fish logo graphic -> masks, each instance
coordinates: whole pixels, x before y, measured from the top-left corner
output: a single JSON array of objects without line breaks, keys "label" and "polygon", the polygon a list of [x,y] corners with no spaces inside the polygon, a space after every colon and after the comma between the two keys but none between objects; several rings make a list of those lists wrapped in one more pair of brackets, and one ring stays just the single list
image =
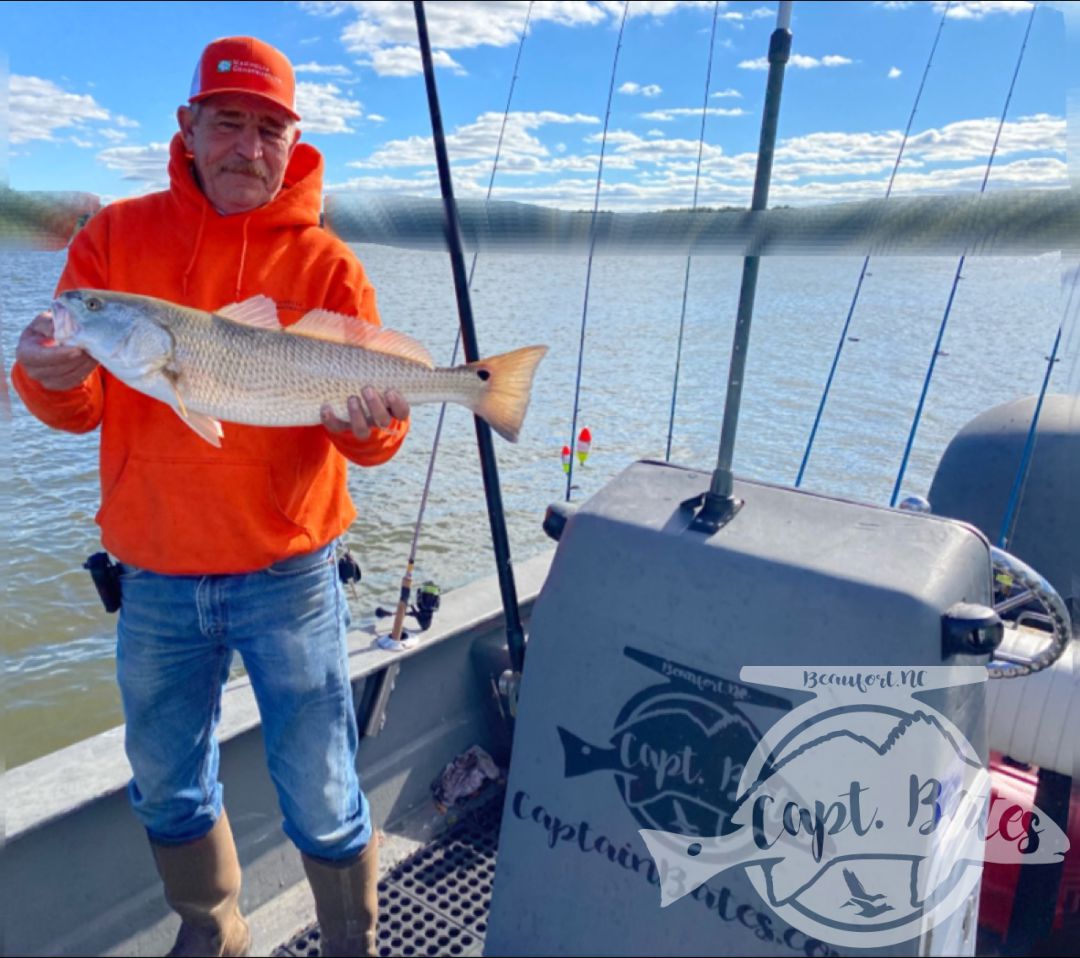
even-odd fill
[{"label": "fish logo graphic", "polygon": [[220,60],[217,64],[217,72],[221,73],[230,72],[232,68],[232,60]]},{"label": "fish logo graphic", "polygon": [[821,669],[743,669],[742,680],[815,691],[815,697],[787,713],[765,733],[746,762],[726,829],[718,832],[642,829],[641,835],[661,874],[661,905],[667,907],[725,869],[742,866],[759,894],[784,921],[824,941],[863,948],[894,944],[916,937],[957,910],[975,889],[984,857],[998,861],[1054,862],[1069,848],[1068,839],[1053,821],[1032,811],[1023,836],[995,829],[988,774],[974,748],[948,718],[910,693],[986,680],[986,670],[980,668],[897,670],[833,669],[828,674],[841,680],[824,688],[816,683]]},{"label": "fish logo graphic", "polygon": [[757,744],[761,734],[738,706],[736,697],[747,703],[787,708],[788,701],[627,647],[624,654],[669,680],[638,691],[620,711],[608,743],[599,745],[587,741],[565,728],[556,726],[563,751],[565,775],[568,779],[603,772],[612,774],[622,799],[639,824],[649,829],[676,831],[685,835],[714,835],[727,829],[731,813],[735,810],[743,764]]}]

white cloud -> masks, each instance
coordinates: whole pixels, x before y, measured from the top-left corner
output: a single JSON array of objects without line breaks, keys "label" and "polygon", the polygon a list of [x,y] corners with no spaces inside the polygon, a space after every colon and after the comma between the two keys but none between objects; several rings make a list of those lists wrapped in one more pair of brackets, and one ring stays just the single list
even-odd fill
[{"label": "white cloud", "polygon": [[[724,155],[721,147],[710,144],[701,145],[697,139],[645,139],[629,131],[614,131],[609,134],[608,141],[614,148],[614,153],[624,161],[631,160],[635,166],[640,163],[652,165],[667,165],[676,158],[684,157],[695,162],[700,145],[703,158],[718,160]],[[586,138],[590,142],[599,141],[600,137],[597,135]]]},{"label": "white cloud", "polygon": [[79,138],[78,136],[72,135],[69,139],[72,144],[80,148],[91,148],[95,145],[93,142]]},{"label": "white cloud", "polygon": [[351,75],[351,71],[346,66],[338,64],[332,65],[324,65],[314,62],[296,65],[294,68],[295,73],[300,74],[307,74],[324,75],[342,77],[347,77]]},{"label": "white cloud", "polygon": [[168,184],[167,168],[169,153],[168,143],[152,143],[144,146],[118,146],[105,149],[97,155],[97,159],[108,169],[119,173],[124,180],[139,182],[154,188],[163,188]]},{"label": "white cloud", "polygon": [[[361,65],[369,65],[381,76],[405,77],[421,74],[423,70],[420,52],[417,46],[402,45],[377,49],[370,53],[370,60],[360,61]],[[455,74],[463,75],[467,71],[444,50],[434,50],[432,56],[433,66],[451,69]]]},{"label": "white cloud", "polygon": [[772,17],[776,15],[776,11],[766,7],[759,7],[761,8],[756,8],[748,15],[753,18],[761,18]]},{"label": "white cloud", "polygon": [[381,123],[386,122],[386,117],[379,114],[371,113],[365,118],[370,122],[377,123]]},{"label": "white cloud", "polygon": [[[947,12],[947,19],[964,20],[980,20],[988,16],[998,14],[1014,15],[1024,13],[1029,13],[1033,4],[1027,0],[953,0]],[[914,5],[913,0],[876,0],[874,5],[890,10],[905,10]],[[947,0],[933,0],[932,7],[935,14],[939,15],[945,12]]]},{"label": "white cloud", "polygon": [[[702,117],[702,107],[694,108],[674,108],[652,111],[640,114],[642,119],[658,122],[669,122],[679,117],[688,116]],[[709,107],[704,109],[707,115],[733,117],[746,115],[746,111],[740,107],[730,108],[723,108]]]},{"label": "white cloud", "polygon": [[137,128],[141,125],[135,120],[122,115],[117,115],[114,119],[117,125],[123,128]]},{"label": "white cloud", "polygon": [[[655,18],[661,18],[682,8],[693,7],[711,10],[714,6],[713,0],[636,0],[629,5],[628,19],[645,16],[651,16]],[[616,21],[622,19],[624,6],[623,0],[598,0],[598,6],[606,10],[610,17]]]},{"label": "white cloud", "polygon": [[120,130],[106,129],[101,129],[98,132],[102,137],[111,142],[118,143],[127,139],[127,134]]},{"label": "white cloud", "polygon": [[[542,112],[509,114],[494,197],[573,208],[590,208],[599,160],[597,117]],[[903,135],[899,131],[847,132],[823,131],[781,141],[776,152],[771,195],[773,203],[804,204],[882,196]],[[646,209],[688,205],[693,193],[699,145],[697,138],[669,137],[659,128],[644,134],[615,128],[608,133],[601,205],[611,209]],[[911,135],[893,192],[909,194],[978,189],[998,121],[991,118],[957,122]],[[1065,120],[1038,113],[1005,124],[990,184],[991,189],[1066,186],[1064,155]],[[437,195],[431,138],[418,136],[386,143],[368,158],[349,164],[368,173],[345,183],[344,190],[380,189],[414,194]],[[453,132],[449,146],[456,188],[464,198],[485,196],[502,115],[491,111]],[[702,163],[699,199],[701,205],[747,204],[757,166],[754,152],[729,155],[715,142],[701,146]],[[560,143],[548,148],[536,132],[544,125],[590,123],[594,131],[583,138],[584,149]],[[682,114],[700,116],[700,108],[684,108]],[[608,172],[620,171],[626,175],[610,178]]]},{"label": "white cloud", "polygon": [[[518,42],[528,6],[523,3],[435,0],[424,5],[433,49],[444,52],[472,48],[485,45],[501,47]],[[401,0],[357,0],[353,3],[336,5],[342,10],[346,10],[354,16],[343,28],[341,38],[347,49],[382,75],[384,66],[394,67],[400,60],[377,56],[383,50],[413,46],[416,41],[416,26],[412,3]],[[575,2],[547,2],[534,4],[532,23],[547,21],[569,26],[602,22],[606,17],[605,12],[594,4]]]},{"label": "white cloud", "polygon": [[[794,182],[810,176],[834,178],[842,183],[846,177],[885,173],[892,168],[903,136],[898,130],[885,133],[855,133],[821,132],[785,140],[777,147],[774,170],[775,178]],[[915,171],[924,170],[928,186],[936,176],[943,182],[954,182],[958,173],[948,165],[968,164],[972,169],[979,164],[984,169],[997,131],[998,119],[957,121],[940,128],[922,131],[911,136],[905,148],[905,158],[896,189],[902,189],[901,182],[907,182],[912,190],[924,182]],[[1041,161],[1047,157],[1031,158],[1023,154],[1065,152],[1065,120],[1038,113],[1006,123],[1002,129],[990,184],[1001,185],[1001,169],[1009,163]]]},{"label": "white cloud", "polygon": [[649,98],[657,96],[663,91],[659,85],[653,84],[642,86],[635,82],[631,81],[627,81],[618,88],[618,92],[622,94],[633,95],[641,95]]},{"label": "white cloud", "polygon": [[[599,124],[599,118],[582,114],[569,115],[552,111],[512,112],[506,115],[499,166],[509,171],[524,164],[528,158],[542,158],[550,155],[548,150],[532,131],[548,124]],[[488,112],[481,115],[472,123],[457,128],[447,138],[448,152],[453,160],[479,160],[489,165],[493,159],[504,117],[502,113]],[[384,144],[366,159],[353,161],[347,165],[360,168],[379,168],[430,165],[435,161],[431,137],[413,136],[405,139],[392,140]]]},{"label": "white cloud", "polygon": [[[882,179],[867,179],[835,181],[824,180],[778,185],[770,191],[770,203],[794,203],[844,201],[882,197],[884,189]],[[989,189],[1005,189],[1064,188],[1068,186],[1067,168],[1064,161],[1051,158],[1030,159],[996,165]],[[966,167],[928,172],[900,172],[894,185],[894,195],[935,194],[978,191],[986,167],[978,164]]]},{"label": "white cloud", "polygon": [[[947,19],[964,20],[980,20],[988,16],[999,14],[1013,15],[1030,12],[1033,4],[1024,0],[959,0],[950,6],[947,15]],[[935,0],[934,5],[935,10],[938,14],[943,11],[946,3]]]},{"label": "white cloud", "polygon": [[332,83],[320,84],[301,80],[296,86],[296,101],[297,111],[301,116],[301,127],[305,132],[331,134],[352,132],[348,121],[360,118],[363,113],[361,103],[343,95],[340,89]]},{"label": "white cloud", "polygon": [[[400,193],[419,196],[430,195],[438,195],[438,181],[437,174],[433,172],[419,172],[411,177],[398,177],[386,175],[365,174],[337,183],[328,183],[325,188],[327,193],[341,194],[370,192],[375,193]],[[458,185],[455,180],[455,190]]]},{"label": "white cloud", "polygon": [[[926,131],[910,138],[908,148],[932,162],[956,162],[988,158],[1000,122],[998,118],[989,118],[954,122],[938,130]],[[1065,120],[1045,114],[1037,114],[1006,122],[1002,127],[997,150],[997,156],[1005,156],[1011,153],[1065,151]]]},{"label": "white cloud", "polygon": [[710,96],[716,98],[742,98],[742,93],[733,88],[728,88],[723,90],[712,93]]},{"label": "white cloud", "polygon": [[352,8],[353,4],[344,0],[309,0],[301,0],[300,7],[312,15],[326,17],[334,17]]},{"label": "white cloud", "polygon": [[109,111],[96,102],[91,95],[68,93],[50,80],[12,74],[10,78],[8,109],[10,142],[16,144],[36,140],[55,141],[54,131],[70,128],[85,129],[88,121],[108,121],[112,118]]},{"label": "white cloud", "polygon": [[889,79],[895,79],[901,76],[902,72],[898,67],[892,66],[889,70],[887,75]]},{"label": "white cloud", "polygon": [[[551,170],[552,177],[540,183],[510,178],[496,181],[493,199],[518,201],[569,209],[589,209],[593,202],[597,156],[574,158]],[[694,164],[688,163],[681,168],[656,169],[633,180],[602,183],[601,206],[606,209],[640,210],[689,206],[695,185]],[[884,176],[871,173],[855,179],[777,180],[773,185],[769,200],[775,204],[804,205],[823,202],[881,198],[884,190]],[[751,156],[748,163],[741,158],[726,158],[732,170],[744,175],[738,176],[706,168],[699,183],[698,206],[748,205],[751,193],[754,167]],[[998,182],[1001,188],[1062,188],[1068,185],[1064,161],[1048,158],[1003,163]],[[901,172],[894,191],[905,195],[977,190],[981,174],[980,166],[969,166],[940,175],[918,171]],[[326,187],[332,192],[375,192],[438,196],[438,185],[433,170],[408,177],[385,175],[366,175]],[[478,177],[462,182],[462,196],[481,198],[486,194],[486,177]],[[454,176],[457,187],[459,170],[455,165]],[[618,158],[608,157],[605,168]]]},{"label": "white cloud", "polygon": [[[405,76],[417,74],[419,61],[407,52],[415,49],[416,29],[412,3],[401,0],[330,0],[326,2],[303,1],[300,8],[316,16],[341,17],[345,20],[340,36],[347,50],[356,56],[360,65],[369,66],[381,75]],[[522,0],[428,0],[425,7],[432,46],[436,53],[436,66],[465,71],[450,52],[485,46],[503,47],[518,44],[529,4]],[[597,0],[593,2],[578,0],[543,0],[533,4],[530,23],[533,27],[544,22],[568,28],[590,26],[617,20],[623,16],[622,0]],[[636,0],[629,8],[629,18],[648,16],[659,19],[690,5],[706,9],[712,9],[712,0]]]},{"label": "white cloud", "polygon": [[[849,58],[838,55],[827,55],[821,59],[801,54],[791,54],[788,66],[799,69],[813,69],[819,67],[834,67],[846,65],[850,65],[853,61]],[[757,70],[769,70],[769,65],[767,57],[763,56],[755,59],[742,61],[737,66],[742,69]]]}]

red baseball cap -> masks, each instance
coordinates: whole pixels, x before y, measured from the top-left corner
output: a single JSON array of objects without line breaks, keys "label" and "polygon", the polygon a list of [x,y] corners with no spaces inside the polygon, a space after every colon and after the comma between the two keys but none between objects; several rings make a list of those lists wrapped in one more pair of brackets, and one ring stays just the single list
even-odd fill
[{"label": "red baseball cap", "polygon": [[228,37],[215,40],[205,48],[196,67],[192,82],[189,103],[197,102],[215,94],[227,92],[254,94],[268,100],[282,108],[295,120],[301,120],[295,109],[295,76],[290,62],[286,56],[271,45],[252,37]]}]

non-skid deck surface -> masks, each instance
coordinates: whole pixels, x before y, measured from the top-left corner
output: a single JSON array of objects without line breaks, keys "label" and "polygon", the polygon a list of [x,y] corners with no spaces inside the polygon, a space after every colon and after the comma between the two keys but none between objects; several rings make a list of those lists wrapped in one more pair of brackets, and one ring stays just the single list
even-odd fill
[{"label": "non-skid deck surface", "polygon": [[[383,956],[470,956],[482,954],[494,872],[502,802],[499,796],[467,814],[440,838],[430,843],[394,868],[379,885],[379,953]],[[274,958],[321,955],[319,931],[317,923],[274,952]]]}]

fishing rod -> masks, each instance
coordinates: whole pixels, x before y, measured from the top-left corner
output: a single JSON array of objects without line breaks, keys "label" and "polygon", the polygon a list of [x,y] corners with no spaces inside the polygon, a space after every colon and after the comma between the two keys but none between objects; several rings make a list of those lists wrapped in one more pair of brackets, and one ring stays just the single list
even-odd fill
[{"label": "fishing rod", "polygon": [[[864,259],[845,321],[839,339],[796,479],[794,484],[797,489],[801,486],[838,366],[856,306],[859,300],[871,257],[869,252]],[[887,186],[884,199],[889,200],[917,110],[952,1],[948,0],[943,11],[926,65],[921,79]]]},{"label": "fishing rod", "polygon": [[[401,581],[398,604],[395,610],[393,626],[388,636],[377,640],[381,647],[392,649],[403,648],[404,619],[408,613],[420,533],[424,519],[447,408],[447,404],[443,403],[440,408],[433,440],[425,482],[423,488],[405,573]],[[491,198],[513,94],[518,76],[518,71],[531,17],[534,0],[530,0],[521,34],[502,122],[496,146],[493,164],[485,198],[485,202]],[[421,607],[418,614],[428,616],[424,604],[438,603],[437,592],[433,600],[431,590],[420,594]],[[478,249],[473,253],[466,285],[471,288],[479,253]],[[455,366],[461,339],[460,327],[455,339],[449,366]],[[418,619],[423,630],[425,621]]]},{"label": "fishing rod", "polygon": [[998,537],[998,547],[1007,551],[1015,530],[1018,508],[1024,494],[1032,460],[1038,425],[1049,382],[1055,365],[1062,335],[1063,323],[1058,328],[1052,349],[1047,359],[1047,365],[1016,475],[1010,492]]},{"label": "fishing rod", "polygon": [[[679,377],[680,373],[692,255],[688,253],[686,263],[682,296],[675,368],[673,383],[665,457],[665,461],[670,461]],[[699,190],[709,91],[711,80],[716,31],[720,4],[718,0],[714,6],[714,10],[706,75],[693,196],[691,210],[696,212]]]},{"label": "fishing rod", "polygon": [[573,455],[577,440],[577,427],[589,298],[593,262],[596,240],[596,225],[602,180],[604,161],[616,73],[629,6],[629,0],[625,0],[613,61],[607,104],[601,142],[594,201],[589,230],[590,239],[580,333],[580,337],[571,432],[569,446],[571,454],[569,458],[569,467],[566,472],[567,477],[565,498],[569,503],[571,495],[573,475]]},{"label": "fishing rod", "polygon": [[[729,370],[727,392],[717,462],[709,489],[698,498],[700,508],[690,526],[693,530],[712,534],[732,518],[743,505],[733,495],[732,462],[751,326],[760,258],[757,254],[745,256]],[[792,39],[791,28],[792,0],[781,0],[778,11],[777,26],[770,38],[768,57],[769,67],[751,207],[752,212],[766,209],[775,148],[785,66],[790,56]]]},{"label": "fishing rod", "polygon": [[[895,507],[909,460],[940,350],[967,255],[963,253],[959,259],[945,309],[931,356],[903,455],[890,499],[890,507]],[[1007,114],[1038,6],[1033,4],[1019,53],[979,191],[980,196],[985,192]]]},{"label": "fishing rod", "polygon": [[[462,239],[455,201],[423,0],[414,0],[414,10],[431,120],[441,193],[444,205],[446,232],[459,315],[462,340],[466,361],[476,362],[480,357],[465,268]],[[508,646],[513,672],[521,672],[524,658],[524,634],[521,622],[495,453],[490,426],[478,417],[474,417],[478,448],[501,597],[505,614]]]}]

